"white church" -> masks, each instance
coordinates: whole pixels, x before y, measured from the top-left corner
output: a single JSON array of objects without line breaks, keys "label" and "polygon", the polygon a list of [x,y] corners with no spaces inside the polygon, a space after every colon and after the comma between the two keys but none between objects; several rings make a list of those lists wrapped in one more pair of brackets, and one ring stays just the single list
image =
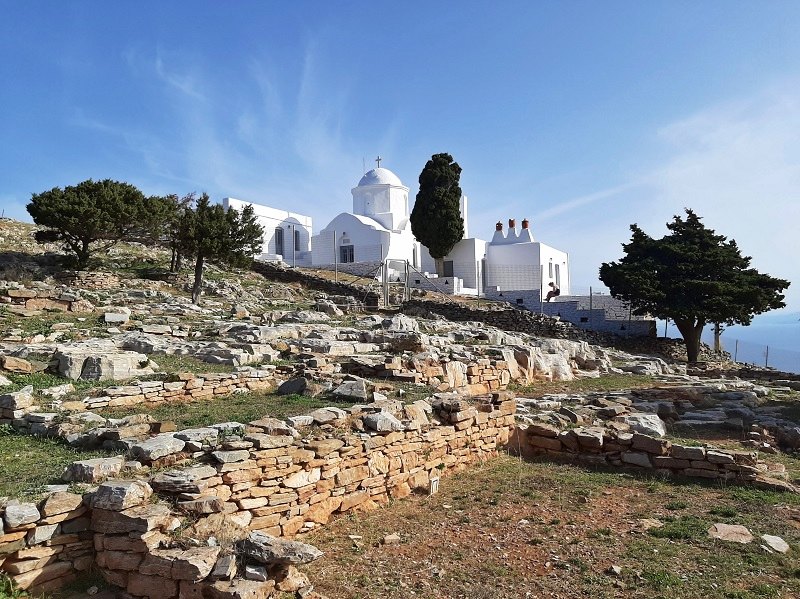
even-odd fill
[{"label": "white church", "polygon": [[[514,219],[508,220],[508,231],[500,221],[490,242],[469,236],[468,201],[466,195],[461,198],[461,214],[464,221],[464,236],[444,259],[444,272],[437,277],[435,262],[428,252],[412,235],[410,221],[409,190],[392,170],[381,167],[379,158],[377,168],[367,171],[352,190],[352,212],[341,212],[314,236],[311,217],[253,203],[255,212],[265,230],[263,250],[258,260],[281,261],[291,266],[314,266],[364,274],[385,260],[407,264],[412,287],[438,290],[453,294],[484,296],[510,291],[546,292],[551,282],[560,288],[562,295],[569,295],[570,282],[568,254],[534,239],[528,220],[523,220],[519,230]],[[225,197],[223,206],[240,209],[250,202]]]}]

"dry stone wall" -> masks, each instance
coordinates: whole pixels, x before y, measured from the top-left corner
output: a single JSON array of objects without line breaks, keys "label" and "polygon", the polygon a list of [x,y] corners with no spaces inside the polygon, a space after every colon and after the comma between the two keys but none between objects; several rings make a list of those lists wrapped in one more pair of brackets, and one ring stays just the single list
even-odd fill
[{"label": "dry stone wall", "polygon": [[490,307],[475,307],[455,302],[448,303],[417,299],[413,299],[403,303],[403,311],[409,314],[422,314],[433,313],[442,316],[448,320],[461,322],[468,321],[481,322],[505,331],[515,331],[527,333],[536,336],[583,341],[599,344],[608,342],[610,335],[578,329],[570,323],[535,313],[497,304]]},{"label": "dry stone wall", "polygon": [[276,264],[260,262],[254,262],[251,269],[269,279],[287,283],[300,283],[309,288],[329,294],[338,295],[351,295],[362,301],[368,308],[378,308],[381,300],[380,295],[364,286],[332,281],[326,278]]},{"label": "dry stone wall", "polygon": [[[375,508],[394,498],[403,498],[418,489],[428,493],[432,480],[494,455],[508,440],[514,425],[515,401],[502,393],[473,406],[454,396],[403,406],[402,421],[379,408],[362,416],[369,432],[352,432],[348,414],[330,407],[327,431],[302,437],[285,422],[268,418],[246,424],[229,423],[154,437],[139,446],[136,458],[155,470],[167,464],[191,464],[181,469],[163,470],[145,479],[110,480],[83,496],[60,491],[37,503],[6,502],[3,507],[0,540],[1,568],[18,586],[36,593],[59,588],[95,564],[109,583],[125,589],[129,596],[168,599],[176,597],[268,597],[274,588],[294,591],[289,560],[242,567],[264,569],[264,580],[244,580],[232,556],[233,543],[274,545],[273,537],[289,538],[328,522],[336,514]],[[122,458],[113,470],[104,470],[97,460],[74,464],[70,471],[83,473],[93,481],[104,473],[119,472]],[[308,423],[322,417],[311,414]]]},{"label": "dry stone wall", "polygon": [[521,451],[525,453],[597,466],[620,467],[649,470],[664,476],[680,476],[745,483],[761,484],[772,488],[795,491],[791,484],[772,478],[783,474],[786,470],[781,464],[761,462],[756,451],[738,451],[674,444],[670,441],[637,432],[619,431],[611,427],[581,427],[570,429],[562,429],[546,423],[534,423],[519,427],[515,434],[519,436]]}]

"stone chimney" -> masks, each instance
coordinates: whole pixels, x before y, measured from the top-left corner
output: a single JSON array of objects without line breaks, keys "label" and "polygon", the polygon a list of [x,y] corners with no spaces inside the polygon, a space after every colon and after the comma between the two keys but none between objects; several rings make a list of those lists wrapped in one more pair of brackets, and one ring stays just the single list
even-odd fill
[{"label": "stone chimney", "polygon": [[515,229],[516,227],[516,223],[515,219],[511,218],[513,219],[509,219],[508,222],[509,229]]},{"label": "stone chimney", "polygon": [[526,218],[522,220],[522,228],[518,236],[518,240],[520,243],[525,242],[533,242],[534,240],[531,231],[529,227],[529,220]]},{"label": "stone chimney", "polygon": [[496,223],[496,229],[490,243],[493,244],[501,244],[505,242],[505,235],[503,229],[503,224],[501,220]]}]

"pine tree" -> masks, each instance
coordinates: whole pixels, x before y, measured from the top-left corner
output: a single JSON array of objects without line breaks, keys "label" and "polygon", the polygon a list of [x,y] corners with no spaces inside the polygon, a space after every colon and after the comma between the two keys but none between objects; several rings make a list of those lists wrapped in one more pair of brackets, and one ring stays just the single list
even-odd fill
[{"label": "pine tree", "polygon": [[263,244],[263,229],[258,223],[251,205],[246,206],[241,213],[234,209],[225,210],[220,204],[211,204],[208,194],[203,194],[197,202],[196,208],[183,216],[181,223],[181,247],[195,257],[195,273],[192,294],[192,301],[198,304],[202,285],[203,267],[206,261],[218,262],[230,266],[246,266],[261,249]]},{"label": "pine tree", "polygon": [[617,262],[603,263],[600,269],[600,278],[609,288],[613,296],[630,302],[635,314],[649,314],[659,318],[673,320],[685,341],[688,360],[692,362],[698,359],[702,330],[707,323],[750,324],[754,315],[784,307],[782,291],[789,287],[790,282],[763,274],[750,267],[751,258],[741,254],[736,242],[707,229],[693,210],[687,209],[685,220],[677,216],[667,226],[670,233],[659,240],[651,238],[635,224],[631,225],[632,237],[628,244],[623,244],[625,256]]},{"label": "pine tree", "polygon": [[419,177],[420,186],[410,218],[412,233],[419,242],[426,246],[431,256],[436,261],[437,273],[443,274],[443,259],[464,236],[464,224],[460,209],[462,191],[459,185],[462,169],[449,153],[434,154],[426,164]]},{"label": "pine tree", "polygon": [[63,189],[57,187],[38,194],[33,194],[27,209],[36,224],[47,228],[37,233],[36,240],[42,242],[60,241],[74,254],[76,268],[83,269],[88,266],[93,253],[106,251],[121,240],[133,238],[144,223],[149,223],[154,217],[148,207],[148,203],[141,191],[131,184],[111,180],[95,181],[90,179],[73,186],[67,186]]}]

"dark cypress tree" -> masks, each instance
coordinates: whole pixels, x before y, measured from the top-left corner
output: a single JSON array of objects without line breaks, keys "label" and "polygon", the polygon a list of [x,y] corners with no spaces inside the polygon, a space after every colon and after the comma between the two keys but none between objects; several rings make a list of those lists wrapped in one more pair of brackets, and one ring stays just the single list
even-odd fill
[{"label": "dark cypress tree", "polygon": [[419,242],[426,246],[430,254],[435,259],[438,274],[443,274],[443,259],[463,237],[464,225],[460,210],[460,201],[462,193],[459,183],[462,169],[449,153],[434,154],[426,164],[419,177],[419,190],[410,219],[413,234]]},{"label": "dark cypress tree", "polygon": [[750,324],[754,315],[785,306],[782,293],[789,285],[789,281],[771,277],[750,267],[751,257],[742,256],[736,242],[707,229],[692,210],[686,209],[686,219],[675,216],[673,222],[667,224],[670,233],[660,239],[652,239],[635,224],[631,225],[632,237],[628,244],[623,244],[625,256],[617,262],[603,263],[600,269],[600,278],[609,288],[612,295],[630,302],[635,314],[649,314],[659,318],[673,320],[685,341],[688,361],[694,361],[698,359],[702,330],[707,323]]}]

